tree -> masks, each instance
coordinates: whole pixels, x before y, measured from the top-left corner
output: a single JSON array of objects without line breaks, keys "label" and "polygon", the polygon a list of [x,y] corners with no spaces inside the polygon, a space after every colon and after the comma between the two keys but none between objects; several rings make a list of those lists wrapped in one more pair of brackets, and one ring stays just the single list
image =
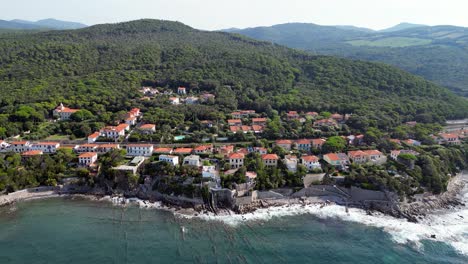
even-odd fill
[{"label": "tree", "polygon": [[93,119],[94,117],[94,115],[89,111],[85,109],[82,109],[74,113],[70,116],[70,119],[77,122],[81,122],[87,120]]},{"label": "tree", "polygon": [[322,148],[323,152],[326,153],[335,152],[339,152],[343,151],[346,147],[346,140],[339,136],[333,136],[327,139]]}]

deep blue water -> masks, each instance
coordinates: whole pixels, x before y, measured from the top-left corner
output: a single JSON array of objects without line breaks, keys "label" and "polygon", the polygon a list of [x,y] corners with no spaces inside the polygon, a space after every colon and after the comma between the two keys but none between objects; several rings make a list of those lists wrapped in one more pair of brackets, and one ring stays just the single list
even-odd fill
[{"label": "deep blue water", "polygon": [[452,247],[440,242],[424,240],[422,249],[410,244],[398,244],[391,240],[390,235],[379,229],[355,223],[342,221],[337,219],[322,219],[309,215],[282,217],[267,221],[252,221],[235,227],[219,222],[176,217],[171,213],[155,209],[123,208],[106,203],[80,200],[50,199],[20,203],[13,207],[0,208],[0,263],[68,263],[222,263],[468,263],[468,258],[458,253]]}]

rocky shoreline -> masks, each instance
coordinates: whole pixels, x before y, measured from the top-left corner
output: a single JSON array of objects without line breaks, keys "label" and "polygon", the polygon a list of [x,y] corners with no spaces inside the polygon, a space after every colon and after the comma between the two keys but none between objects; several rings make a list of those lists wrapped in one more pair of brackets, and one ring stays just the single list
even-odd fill
[{"label": "rocky shoreline", "polygon": [[410,203],[401,203],[397,201],[389,201],[381,203],[375,202],[368,203],[359,201],[332,199],[328,196],[291,197],[286,197],[278,199],[257,199],[249,203],[227,207],[214,208],[205,204],[195,203],[191,200],[183,198],[161,196],[157,197],[143,193],[139,193],[124,196],[120,195],[110,196],[95,190],[90,191],[78,190],[71,191],[62,187],[44,187],[32,188],[4,195],[0,195],[0,206],[7,206],[22,201],[60,197],[73,198],[82,198],[97,201],[109,201],[115,204],[123,205],[132,204],[137,201],[139,206],[144,207],[152,207],[166,210],[185,215],[190,215],[209,214],[220,215],[245,214],[254,212],[259,209],[271,208],[296,205],[304,206],[311,205],[318,205],[322,207],[333,204],[342,205],[347,212],[348,207],[366,210],[370,214],[376,211],[398,218],[406,218],[408,221],[415,222],[424,218],[427,214],[434,213],[440,210],[464,207],[465,205],[462,199],[464,193],[468,192],[465,187],[468,187],[468,173],[464,172],[459,174],[451,179],[446,192],[439,195],[432,195],[426,194],[421,200]]}]

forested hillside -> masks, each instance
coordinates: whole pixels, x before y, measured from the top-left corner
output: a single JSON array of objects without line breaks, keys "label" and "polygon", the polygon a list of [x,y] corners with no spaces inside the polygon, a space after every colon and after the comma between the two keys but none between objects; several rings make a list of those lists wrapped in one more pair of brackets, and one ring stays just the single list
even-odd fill
[{"label": "forested hillside", "polygon": [[79,30],[42,32],[25,34],[6,33],[0,34],[0,127],[6,128],[8,136],[28,127],[28,123],[43,120],[58,103],[63,102],[70,106],[88,109],[96,115],[103,115],[129,108],[141,85],[149,85],[173,87],[184,85],[191,89],[213,92],[217,95],[216,105],[227,112],[237,108],[251,108],[265,111],[269,109],[284,110],[338,111],[344,113],[356,113],[383,128],[418,118],[426,122],[441,122],[448,118],[459,118],[468,116],[468,102],[456,96],[447,90],[420,78],[387,65],[321,56],[314,56],[280,46],[254,40],[234,34],[195,30],[180,23],[154,20],[141,20],[133,22],[95,26]]},{"label": "forested hillside", "polygon": [[374,31],[350,27],[321,26],[313,24],[292,23],[267,27],[250,28],[239,30],[229,30],[230,32],[239,33],[260,40],[264,40],[308,51],[314,54],[335,55],[355,59],[383,62],[396,66],[404,70],[421,76],[448,88],[460,95],[468,96],[468,45],[468,28],[449,26],[438,26],[432,27],[420,25],[404,24],[382,31]]}]

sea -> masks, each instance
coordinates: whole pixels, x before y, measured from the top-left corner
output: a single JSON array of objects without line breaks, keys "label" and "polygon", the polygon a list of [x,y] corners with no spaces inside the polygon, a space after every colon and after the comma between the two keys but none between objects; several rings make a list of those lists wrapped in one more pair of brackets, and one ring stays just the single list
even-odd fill
[{"label": "sea", "polygon": [[0,263],[26,263],[30,264],[53,263],[110,263],[114,264],[127,263],[413,263],[468,263],[468,211],[465,207],[431,214],[422,223],[413,223],[379,214],[369,215],[358,209],[351,209],[347,212],[342,206],[333,205],[322,207],[318,205],[295,205],[258,210],[247,215],[205,215],[189,216],[169,211],[158,204],[148,204],[141,201],[134,201],[122,207],[121,201],[94,201],[78,198],[51,198],[23,202],[0,208]]}]

